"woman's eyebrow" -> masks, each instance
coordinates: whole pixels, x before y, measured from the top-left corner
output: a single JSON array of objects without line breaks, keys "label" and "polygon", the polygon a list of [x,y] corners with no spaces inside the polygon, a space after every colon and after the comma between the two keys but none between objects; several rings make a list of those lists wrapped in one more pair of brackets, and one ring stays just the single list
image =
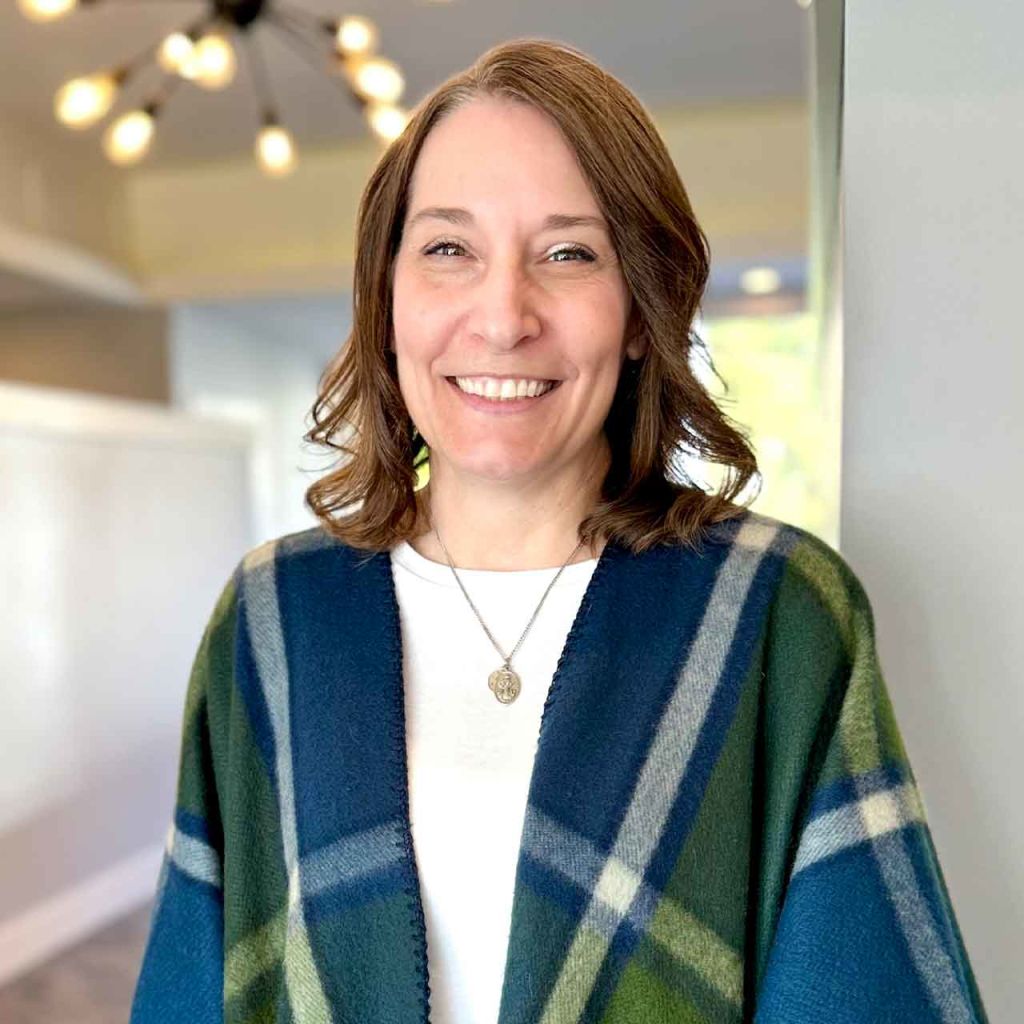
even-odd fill
[{"label": "woman's eyebrow", "polygon": [[[410,218],[407,226],[410,228],[418,222],[427,219],[439,219],[455,225],[466,226],[476,222],[471,212],[463,208],[434,206],[422,209]],[[542,231],[563,229],[580,226],[593,226],[607,232],[607,225],[603,217],[588,215],[549,214],[545,219],[541,227]]]}]

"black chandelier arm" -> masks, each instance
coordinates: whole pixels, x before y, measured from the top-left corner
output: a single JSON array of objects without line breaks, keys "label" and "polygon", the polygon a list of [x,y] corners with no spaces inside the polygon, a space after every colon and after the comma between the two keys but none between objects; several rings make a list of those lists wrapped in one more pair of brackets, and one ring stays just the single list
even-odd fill
[{"label": "black chandelier arm", "polygon": [[[109,71],[119,88],[124,87],[153,56],[159,49],[166,35],[162,37],[155,42],[148,45],[131,59],[114,67]],[[194,20],[186,26],[175,30],[183,33],[193,38],[217,20],[216,15],[210,15]]]},{"label": "black chandelier arm", "polygon": [[268,7],[270,12],[283,14],[303,23],[307,26],[327,35],[334,36],[338,24],[330,19],[325,19],[307,10],[279,0],[269,0]]},{"label": "black chandelier arm", "polygon": [[266,12],[269,22],[289,31],[306,46],[312,49],[317,55],[322,56],[326,55],[320,45],[320,39],[314,39],[307,34],[308,30],[316,31],[316,26],[297,18],[285,10],[276,7]]},{"label": "black chandelier arm", "polygon": [[141,105],[141,109],[155,119],[163,109],[170,98],[179,87],[183,80],[180,76],[172,72],[165,74],[160,86],[150,99]]},{"label": "black chandelier arm", "polygon": [[301,35],[277,14],[272,10],[268,16],[273,24],[282,30],[278,37],[286,42],[309,66],[325,77],[330,84],[339,89],[361,109],[364,105],[362,98],[345,82],[341,81],[327,69],[313,60],[309,54],[296,40],[308,45],[309,41],[304,39]]},{"label": "black chandelier arm", "polygon": [[130,60],[118,65],[110,72],[117,83],[119,88],[125,86],[149,60],[158,49],[160,45],[160,41],[146,47]]},{"label": "black chandelier arm", "polygon": [[187,25],[174,30],[170,33],[165,34],[161,42],[169,36],[179,32],[184,35],[194,43],[198,41],[204,31],[212,25],[215,25],[218,20],[217,13],[208,13],[194,19]]},{"label": "black chandelier arm", "polygon": [[266,64],[254,32],[240,33],[243,43],[243,47],[259,105],[263,125],[278,124],[278,112],[273,100],[273,96]]}]

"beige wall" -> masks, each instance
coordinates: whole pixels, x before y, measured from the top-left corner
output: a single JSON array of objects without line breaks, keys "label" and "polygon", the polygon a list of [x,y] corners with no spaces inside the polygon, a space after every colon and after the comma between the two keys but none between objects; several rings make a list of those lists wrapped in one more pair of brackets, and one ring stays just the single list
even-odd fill
[{"label": "beige wall", "polygon": [[[132,269],[151,298],[167,301],[293,291],[335,292],[350,287],[355,245],[355,220],[360,195],[379,153],[378,147],[370,142],[308,151],[293,176],[269,181],[248,156],[201,166],[141,171],[126,179],[126,193],[136,245]],[[651,112],[686,186],[717,262],[802,255],[806,251],[809,175],[808,109],[803,101],[768,101],[757,103],[674,108]]]},{"label": "beige wall", "polygon": [[0,379],[51,387],[65,388],[168,404],[170,400],[168,357],[168,315],[163,309],[84,309],[38,310],[0,315]]},{"label": "beige wall", "polygon": [[124,176],[98,152],[93,135],[56,131],[49,125],[43,131],[18,123],[8,110],[0,121],[0,226],[63,242],[117,265],[130,265],[130,226],[123,196]]}]

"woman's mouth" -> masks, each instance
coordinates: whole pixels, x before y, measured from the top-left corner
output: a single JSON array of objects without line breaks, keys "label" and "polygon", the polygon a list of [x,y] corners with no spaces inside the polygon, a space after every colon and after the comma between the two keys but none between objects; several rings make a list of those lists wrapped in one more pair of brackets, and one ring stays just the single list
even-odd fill
[{"label": "woman's mouth", "polygon": [[459,377],[451,376],[445,378],[452,387],[471,407],[491,411],[511,412],[532,408],[560,386],[562,380],[543,380],[528,378]]}]

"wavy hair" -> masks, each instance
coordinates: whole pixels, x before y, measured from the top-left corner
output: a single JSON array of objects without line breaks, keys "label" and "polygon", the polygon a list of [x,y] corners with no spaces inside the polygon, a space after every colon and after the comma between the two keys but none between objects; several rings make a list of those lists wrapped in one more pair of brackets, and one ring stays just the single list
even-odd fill
[{"label": "wavy hair", "polygon": [[[646,332],[647,348],[641,360],[625,359],[604,428],[612,456],[596,502],[579,526],[579,539],[589,546],[601,535],[637,553],[657,544],[682,543],[693,546],[708,525],[740,515],[744,507],[735,501],[758,468],[745,431],[724,414],[696,377],[691,360],[698,347],[717,376],[703,342],[693,328],[710,271],[710,248],[663,140],[637,98],[621,83],[574,47],[545,40],[521,39],[490,48],[472,66],[445,81],[415,107],[403,132],[383,152],[363,192],[357,216],[352,330],[344,346],[322,373],[305,440],[342,454],[334,467],[306,490],[306,503],[329,533],[354,547],[382,551],[423,531],[416,489],[429,448],[412,422],[399,388],[395,357],[389,346],[392,328],[392,271],[403,230],[411,177],[424,140],[443,116],[480,96],[527,102],[558,123],[605,217],[633,303],[627,331]],[[697,457],[724,469],[717,491],[704,491],[681,469],[682,454]]]}]

